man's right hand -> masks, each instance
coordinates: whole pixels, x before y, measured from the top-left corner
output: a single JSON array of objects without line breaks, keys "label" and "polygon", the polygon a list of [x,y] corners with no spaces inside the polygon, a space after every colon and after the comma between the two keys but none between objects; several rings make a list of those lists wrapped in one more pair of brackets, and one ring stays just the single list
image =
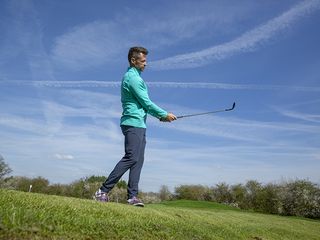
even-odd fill
[{"label": "man's right hand", "polygon": [[171,122],[175,120],[177,120],[177,118],[174,114],[170,113],[168,113],[166,117],[161,118],[160,121],[165,122]]}]

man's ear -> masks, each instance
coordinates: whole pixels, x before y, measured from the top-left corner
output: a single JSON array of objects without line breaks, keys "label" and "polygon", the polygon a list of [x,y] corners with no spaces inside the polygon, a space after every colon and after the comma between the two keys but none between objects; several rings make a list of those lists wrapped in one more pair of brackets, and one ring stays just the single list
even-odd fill
[{"label": "man's ear", "polygon": [[133,56],[130,60],[130,63],[134,65],[136,60]]}]

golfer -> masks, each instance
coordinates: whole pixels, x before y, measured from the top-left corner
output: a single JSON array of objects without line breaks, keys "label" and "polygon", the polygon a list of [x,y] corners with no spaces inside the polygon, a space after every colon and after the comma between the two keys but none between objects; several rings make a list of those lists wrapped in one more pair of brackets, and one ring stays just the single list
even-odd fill
[{"label": "golfer", "polygon": [[122,80],[121,91],[121,99],[123,111],[120,123],[121,129],[125,139],[125,154],[115,167],[106,180],[95,194],[95,199],[98,201],[109,201],[108,194],[114,186],[120,179],[127,170],[129,170],[129,176],[127,193],[128,195],[128,203],[135,206],[144,206],[143,202],[137,198],[139,179],[144,160],[144,156],[146,141],[146,124],[147,114],[149,114],[164,122],[170,122],[177,119],[175,115],[164,110],[152,102],[149,97],[147,87],[144,81],[141,77],[141,74],[144,70],[147,64],[147,58],[148,50],[143,47],[131,47],[128,54],[129,67]]}]

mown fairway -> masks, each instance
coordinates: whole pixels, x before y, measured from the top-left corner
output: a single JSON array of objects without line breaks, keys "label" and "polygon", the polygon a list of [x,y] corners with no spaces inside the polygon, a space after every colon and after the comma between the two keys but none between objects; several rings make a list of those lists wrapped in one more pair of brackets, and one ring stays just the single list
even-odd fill
[{"label": "mown fairway", "polygon": [[304,239],[308,240],[320,239],[320,221],[290,217],[285,217],[248,212],[236,210],[219,204],[204,202],[180,201],[148,205],[144,208],[131,207],[123,204],[109,203],[103,203],[87,200],[5,190],[0,190],[0,239],[140,239],[228,239],[250,239],[255,240],[278,239]]}]

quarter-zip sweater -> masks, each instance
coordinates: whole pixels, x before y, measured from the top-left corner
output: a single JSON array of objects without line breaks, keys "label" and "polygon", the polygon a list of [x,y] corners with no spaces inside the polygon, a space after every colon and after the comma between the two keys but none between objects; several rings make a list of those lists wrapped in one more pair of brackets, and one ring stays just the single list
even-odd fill
[{"label": "quarter-zip sweater", "polygon": [[157,118],[166,117],[168,113],[164,110],[155,104],[151,101],[148,95],[148,90],[146,85],[144,81],[141,77],[141,71],[134,67],[129,67],[122,80],[121,89],[121,99],[123,111],[120,123],[122,125],[137,127],[142,128],[146,128],[147,113]]}]

